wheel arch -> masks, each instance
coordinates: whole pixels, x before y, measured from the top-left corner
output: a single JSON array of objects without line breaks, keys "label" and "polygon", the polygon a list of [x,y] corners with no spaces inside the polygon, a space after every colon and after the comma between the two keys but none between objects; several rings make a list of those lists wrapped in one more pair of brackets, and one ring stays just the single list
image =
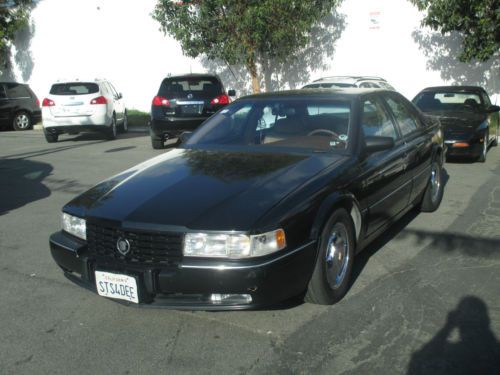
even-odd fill
[{"label": "wheel arch", "polygon": [[321,233],[328,220],[336,209],[342,208],[345,209],[350,216],[354,227],[355,237],[355,242],[358,243],[361,234],[362,222],[362,216],[360,206],[356,198],[351,193],[345,192],[335,192],[327,197],[322,203],[315,218],[312,226],[310,235],[311,239],[317,239]]}]

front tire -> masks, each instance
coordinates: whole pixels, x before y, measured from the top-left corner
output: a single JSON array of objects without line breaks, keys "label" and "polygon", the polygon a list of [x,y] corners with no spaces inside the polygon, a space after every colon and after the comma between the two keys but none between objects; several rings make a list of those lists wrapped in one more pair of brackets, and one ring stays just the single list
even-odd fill
[{"label": "front tire", "polygon": [[489,139],[489,132],[490,131],[486,130],[484,136],[483,146],[482,149],[481,153],[478,158],[478,161],[482,163],[486,162],[487,156],[488,147]]},{"label": "front tire", "polygon": [[348,288],[354,259],[355,249],[354,230],[351,218],[345,209],[339,209],[335,211],[326,224],[319,239],[318,254],[315,266],[305,297],[305,301],[317,304],[330,305],[340,301],[346,293]]},{"label": "front tire", "polygon": [[13,119],[13,126],[14,130],[18,131],[22,131],[27,130],[31,128],[31,119],[28,113],[23,111],[17,113],[16,114]]},{"label": "front tire", "polygon": [[127,133],[128,131],[128,116],[126,110],[124,113],[124,117],[123,122],[121,126],[121,132],[123,133]]},{"label": "front tire", "polygon": [[442,166],[439,160],[439,156],[432,162],[431,169],[431,175],[422,200],[420,210],[423,212],[432,212],[436,211],[439,207],[444,193],[444,188],[442,178]]}]

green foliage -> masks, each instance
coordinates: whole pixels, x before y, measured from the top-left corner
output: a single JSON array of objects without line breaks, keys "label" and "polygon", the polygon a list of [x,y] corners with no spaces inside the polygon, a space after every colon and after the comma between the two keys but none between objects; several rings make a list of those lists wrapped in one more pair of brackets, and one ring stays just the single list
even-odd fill
[{"label": "green foliage", "polygon": [[129,109],[127,110],[128,120],[128,126],[131,127],[143,127],[147,126],[150,119],[150,117],[149,113],[134,109]]},{"label": "green foliage", "polygon": [[6,66],[9,62],[10,53],[8,53],[11,44],[15,38],[17,31],[28,24],[31,8],[36,2],[36,0],[0,0],[0,66]]},{"label": "green foliage", "polygon": [[439,30],[443,35],[456,30],[464,36],[462,50],[459,56],[460,61],[469,62],[475,59],[481,61],[485,61],[494,56],[500,51],[500,0],[409,0],[414,4],[422,11],[427,11],[427,14],[423,21],[423,24],[430,27],[435,30]]},{"label": "green foliage", "polygon": [[185,54],[193,58],[204,54],[210,59],[220,59],[231,65],[244,64],[255,81],[257,74],[257,63],[262,57],[282,61],[293,58],[296,52],[308,44],[311,30],[318,21],[332,12],[333,8],[339,4],[341,0],[311,0],[307,1],[287,0],[208,0],[182,1],[158,0],[152,17],[160,23],[162,31],[179,41]]}]

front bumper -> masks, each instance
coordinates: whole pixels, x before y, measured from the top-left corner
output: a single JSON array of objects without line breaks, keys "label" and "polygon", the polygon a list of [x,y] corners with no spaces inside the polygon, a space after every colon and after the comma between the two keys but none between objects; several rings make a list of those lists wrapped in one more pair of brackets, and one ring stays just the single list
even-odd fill
[{"label": "front bumper", "polygon": [[[277,253],[270,257],[236,262],[185,258],[178,265],[166,266],[127,264],[119,262],[98,260],[88,255],[86,243],[61,232],[56,232],[50,238],[50,247],[52,256],[56,262],[65,272],[69,279],[95,292],[96,292],[94,270],[123,274],[135,277],[138,284],[140,306],[156,306],[180,309],[229,310],[251,309],[283,302],[305,291],[313,270],[316,254],[316,243],[312,241],[291,251]],[[211,300],[212,294],[251,295],[251,303],[237,303]],[[136,305],[128,302],[122,303]]]}]

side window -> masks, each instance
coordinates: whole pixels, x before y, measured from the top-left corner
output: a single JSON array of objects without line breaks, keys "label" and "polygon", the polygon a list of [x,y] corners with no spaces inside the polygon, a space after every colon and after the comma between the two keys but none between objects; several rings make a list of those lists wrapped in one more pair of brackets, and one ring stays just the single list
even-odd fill
[{"label": "side window", "polygon": [[113,85],[109,82],[108,81],[109,88],[110,86],[111,91],[116,98],[118,95],[118,93]]},{"label": "side window", "polygon": [[29,92],[26,88],[25,86],[13,83],[11,84],[7,83],[6,86],[7,92],[7,96],[10,98],[28,98],[31,96]]},{"label": "side window", "polygon": [[404,103],[391,97],[387,97],[387,102],[397,121],[399,125],[401,132],[403,136],[408,135],[419,128],[418,121],[415,115],[413,115]]},{"label": "side window", "polygon": [[1,83],[0,86],[0,99],[6,99],[7,97],[6,95],[4,86]]},{"label": "side window", "polygon": [[384,136],[393,138],[395,141],[397,138],[397,134],[393,123],[387,114],[382,104],[377,100],[375,98],[366,100],[363,104],[362,125],[362,129],[365,136]]}]

